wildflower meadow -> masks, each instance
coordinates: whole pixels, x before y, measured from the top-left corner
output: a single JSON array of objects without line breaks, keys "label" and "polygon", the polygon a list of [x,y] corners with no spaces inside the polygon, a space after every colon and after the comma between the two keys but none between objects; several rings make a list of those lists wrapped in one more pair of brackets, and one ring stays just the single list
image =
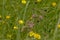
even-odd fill
[{"label": "wildflower meadow", "polygon": [[60,40],[60,0],[0,0],[0,40]]}]

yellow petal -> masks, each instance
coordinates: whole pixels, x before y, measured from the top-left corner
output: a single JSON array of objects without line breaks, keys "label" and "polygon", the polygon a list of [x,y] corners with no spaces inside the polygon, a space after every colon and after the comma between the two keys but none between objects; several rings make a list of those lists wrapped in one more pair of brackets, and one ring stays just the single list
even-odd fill
[{"label": "yellow petal", "polygon": [[16,26],[14,26],[14,29],[18,29],[18,27]]},{"label": "yellow petal", "polygon": [[24,0],[22,0],[22,4],[26,4],[26,1]]},{"label": "yellow petal", "polygon": [[56,2],[53,2],[52,5],[54,7],[57,5]]},{"label": "yellow petal", "polygon": [[38,34],[34,34],[34,38],[39,39],[41,39],[41,36]]},{"label": "yellow petal", "polygon": [[59,23],[58,28],[60,28],[60,24]]},{"label": "yellow petal", "polygon": [[31,38],[34,34],[34,32],[32,31],[31,32],[30,30],[29,35]]},{"label": "yellow petal", "polygon": [[43,0],[37,0],[37,2],[41,2]]},{"label": "yellow petal", "polygon": [[19,20],[18,22],[19,24],[23,24],[24,23],[23,20]]},{"label": "yellow petal", "polygon": [[0,19],[2,17],[0,14]]},{"label": "yellow petal", "polygon": [[6,16],[6,19],[9,19],[10,17],[11,16]]}]

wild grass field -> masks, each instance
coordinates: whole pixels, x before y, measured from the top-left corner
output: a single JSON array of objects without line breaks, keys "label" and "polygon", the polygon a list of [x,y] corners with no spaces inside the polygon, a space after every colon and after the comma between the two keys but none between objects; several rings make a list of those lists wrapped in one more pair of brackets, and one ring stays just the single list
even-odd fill
[{"label": "wild grass field", "polygon": [[60,40],[60,0],[0,0],[0,40]]}]

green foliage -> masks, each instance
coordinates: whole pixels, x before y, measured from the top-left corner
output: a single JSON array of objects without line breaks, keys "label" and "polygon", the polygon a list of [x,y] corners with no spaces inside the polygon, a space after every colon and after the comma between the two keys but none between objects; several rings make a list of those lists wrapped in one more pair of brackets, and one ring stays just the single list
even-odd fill
[{"label": "green foliage", "polygon": [[[0,0],[0,16],[1,14],[0,23],[0,40],[38,40],[33,38],[34,37],[29,37],[28,33],[30,32],[28,31],[32,31],[31,30],[41,35],[41,39],[39,40],[60,40],[60,30],[57,26],[60,22],[60,16],[59,18],[60,14],[60,0],[43,0],[40,2],[36,2],[36,0],[25,0],[28,2],[26,4],[22,4],[21,1],[22,0]],[[35,25],[31,28],[29,28],[27,21],[32,21],[34,24]],[[23,23],[22,25],[18,23],[18,20],[23,20],[24,21],[24,25]],[[30,16],[31,18],[34,13],[35,15],[36,13],[37,17],[30,19]],[[56,2],[56,6],[54,8],[52,5],[53,2]],[[19,29],[15,30],[13,28],[15,24],[18,28]],[[6,19],[7,14],[8,15],[10,15],[10,19]],[[42,16],[42,18],[39,18],[39,16]],[[11,35],[11,39],[9,36],[7,35]],[[21,33],[22,28],[23,30]],[[26,28],[23,28],[24,27]]]}]

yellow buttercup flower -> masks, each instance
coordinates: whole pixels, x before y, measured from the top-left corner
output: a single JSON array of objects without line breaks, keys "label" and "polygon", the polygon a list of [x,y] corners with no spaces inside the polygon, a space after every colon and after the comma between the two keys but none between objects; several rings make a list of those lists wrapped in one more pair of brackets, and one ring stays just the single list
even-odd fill
[{"label": "yellow buttercup flower", "polygon": [[18,29],[18,27],[16,26],[12,27],[15,29]]},{"label": "yellow buttercup flower", "polygon": [[34,36],[34,32],[32,31],[30,31],[29,34],[30,37]]},{"label": "yellow buttercup flower", "polygon": [[6,15],[6,19],[9,19],[10,18],[9,14],[7,17]]},{"label": "yellow buttercup flower", "polygon": [[19,24],[23,24],[25,22],[23,20],[19,20],[18,22]]},{"label": "yellow buttercup flower", "polygon": [[59,23],[58,28],[60,28],[60,24]]},{"label": "yellow buttercup flower", "polygon": [[22,0],[22,4],[26,4],[26,0]]},{"label": "yellow buttercup flower", "polygon": [[38,34],[34,34],[34,38],[39,39],[41,39],[41,36]]},{"label": "yellow buttercup flower", "polygon": [[37,2],[41,2],[43,0],[37,0]]},{"label": "yellow buttercup flower", "polygon": [[2,17],[0,14],[0,19]]},{"label": "yellow buttercup flower", "polygon": [[57,5],[56,2],[53,2],[52,5],[54,7]]}]

